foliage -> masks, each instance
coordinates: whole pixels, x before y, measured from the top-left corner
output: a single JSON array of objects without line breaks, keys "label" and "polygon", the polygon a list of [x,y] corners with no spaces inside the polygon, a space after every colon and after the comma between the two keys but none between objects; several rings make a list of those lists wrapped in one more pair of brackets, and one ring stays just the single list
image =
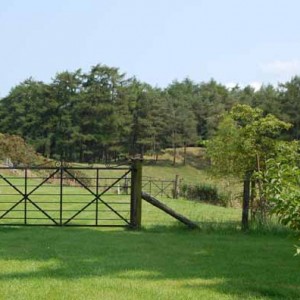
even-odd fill
[{"label": "foliage", "polygon": [[257,173],[257,178],[262,180],[264,188],[263,190],[265,198],[269,201],[271,207],[271,211],[278,216],[281,223],[295,230],[300,231],[300,192],[299,188],[300,182],[300,171],[298,154],[299,148],[299,143],[295,142],[293,143],[283,143],[278,147],[276,156],[267,160],[266,163],[266,170],[263,172],[261,171]]},{"label": "foliage", "polygon": [[[177,148],[195,145],[212,137],[220,128],[219,124],[222,116],[238,103],[261,109],[293,125],[288,131],[276,135],[288,139],[299,138],[300,119],[298,115],[300,99],[300,77],[295,77],[276,88],[271,85],[263,86],[258,92],[249,86],[244,88],[236,87],[229,89],[213,80],[197,83],[189,79],[174,81],[164,89],[153,87],[134,78],[130,78],[116,68],[99,64],[91,67],[86,73],[79,69],[72,72],[66,71],[57,73],[49,84],[29,78],[11,89],[10,93],[0,101],[0,132],[22,136],[36,151],[49,158],[62,159],[70,161],[97,162],[102,160],[115,159],[120,155],[151,153],[157,157],[163,148],[173,148],[173,159],[175,163]],[[266,126],[274,121],[266,119]]]},{"label": "foliage", "polygon": [[300,119],[299,115],[300,105],[300,76],[296,76],[288,82],[279,85],[279,93],[277,102],[279,102],[279,109],[278,109],[282,119],[293,124],[289,131],[289,134],[292,140],[295,139],[300,140]]},{"label": "foliage", "polygon": [[35,164],[40,160],[33,148],[29,145],[25,143],[24,139],[19,136],[15,135],[4,134],[0,134],[0,159],[4,160],[8,159],[10,161],[15,165],[24,164],[24,165]]},{"label": "foliage", "polygon": [[[88,177],[88,176],[84,171],[80,170],[72,169],[68,169],[68,171],[70,174],[65,173],[64,177],[65,181],[65,184],[69,184],[73,181],[74,182],[73,184],[81,186],[81,184],[82,184],[88,187],[97,185],[96,184],[96,179],[94,178]],[[76,179],[80,182],[80,184],[76,181]],[[67,181],[70,180],[69,182]]]},{"label": "foliage", "polygon": [[220,124],[217,132],[214,138],[207,142],[208,155],[211,157],[212,164],[215,170],[222,175],[227,174],[231,174],[242,177],[248,172],[252,172],[257,169],[257,159],[263,164],[270,154],[274,152],[277,139],[282,130],[290,128],[290,124],[284,122],[269,114],[264,117],[262,109],[252,108],[250,106],[238,104],[233,107],[230,113],[226,114]]},{"label": "foliage", "polygon": [[[243,179],[243,201],[242,224],[243,230],[249,230],[249,213],[250,199],[254,199],[254,188],[251,189],[250,185],[252,174],[257,171],[266,169],[265,162],[275,151],[279,136],[282,130],[290,128],[291,125],[280,120],[270,114],[264,116],[263,111],[258,108],[253,108],[244,104],[236,104],[220,124],[216,136],[211,140],[207,144],[208,153],[211,159],[213,168],[216,174],[223,176],[233,175]],[[266,209],[265,200],[260,194],[259,203],[259,218],[265,223]],[[258,191],[261,192],[261,187]]]},{"label": "foliage", "polygon": [[198,185],[185,184],[185,183],[180,186],[180,196],[181,196],[187,199],[203,201],[208,203],[220,205],[225,206],[227,206],[229,201],[229,197],[223,193],[220,193],[217,187],[213,185],[209,184],[196,184]]},{"label": "foliage", "polygon": [[[92,162],[116,158],[123,153],[127,154],[144,153],[148,151],[156,155],[168,145],[185,146],[195,142],[197,138],[196,128],[197,124],[192,110],[189,96],[178,92],[183,89],[179,83],[169,87],[170,92],[163,92],[159,89],[140,82],[134,78],[127,78],[116,68],[111,68],[104,65],[95,65],[86,74],[80,70],[58,73],[50,84],[28,79],[11,90],[10,94],[0,101],[0,128],[3,132],[20,135],[33,145],[37,151],[47,157],[72,161],[79,161]],[[176,93],[172,92],[175,88]]]}]

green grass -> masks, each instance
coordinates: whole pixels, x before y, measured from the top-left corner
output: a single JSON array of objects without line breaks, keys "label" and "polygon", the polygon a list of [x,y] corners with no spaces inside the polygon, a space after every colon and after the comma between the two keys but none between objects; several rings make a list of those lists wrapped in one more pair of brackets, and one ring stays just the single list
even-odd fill
[{"label": "green grass", "polygon": [[[254,228],[247,233],[241,233],[240,228],[241,209],[220,207],[182,199],[177,200],[162,198],[161,200],[175,210],[197,222],[201,226],[199,230],[189,230],[167,215],[143,201],[143,227],[141,231],[132,231],[127,229],[54,227],[0,227],[0,299],[9,300],[62,299],[184,299],[300,299],[300,278],[299,274],[300,258],[294,256],[296,239],[291,232],[279,226],[272,225],[268,228]],[[76,194],[65,198],[74,201],[85,195],[86,202],[93,199],[89,193],[78,187],[73,186],[64,189],[64,194]],[[121,198],[113,192],[103,198],[113,203]],[[83,205],[66,202],[67,208],[76,210]],[[50,193],[53,188],[46,184],[39,193]],[[0,186],[1,193],[12,190],[7,186]],[[156,167],[156,173],[167,172],[166,168]],[[32,198],[37,200],[42,198],[37,192]],[[49,204],[41,204],[46,209],[54,208]],[[43,201],[51,200],[53,196],[46,195]],[[93,212],[86,212],[86,217],[94,217]],[[30,179],[30,184],[37,184],[38,180]],[[23,184],[20,180],[12,178],[15,183]],[[22,216],[22,211],[15,214]],[[40,216],[38,211],[32,213]],[[54,213],[53,217],[59,217]],[[16,196],[11,197],[16,200]]]},{"label": "green grass", "polygon": [[292,256],[293,239],[279,236],[254,234],[247,235],[236,232],[229,234],[205,233],[165,227],[140,231],[69,228],[21,228],[0,228],[1,243],[0,252],[0,299],[174,299],[299,299],[300,291],[299,258]]},{"label": "green grass", "polygon": [[176,175],[179,176],[181,183],[191,185],[208,185],[217,187],[218,192],[226,196],[227,204],[233,206],[237,206],[239,205],[242,193],[242,183],[240,179],[229,176],[225,178],[217,178],[210,172],[208,167],[209,163],[205,153],[205,149],[200,147],[187,147],[186,164],[183,164],[183,148],[178,148],[177,151],[176,164],[172,165],[173,159],[173,149],[166,149],[163,154],[159,156],[160,160],[155,163],[149,163],[149,159],[153,161],[153,157],[145,156],[145,162],[143,168],[143,175],[154,178],[174,180]]},{"label": "green grass", "polygon": [[240,209],[225,208],[184,200],[161,199],[169,206],[196,221],[200,224],[200,230],[189,231],[172,218],[146,203],[143,203],[143,229],[137,232],[123,229],[115,229],[48,227],[0,227],[0,299],[126,299],[299,299],[300,291],[300,279],[298,272],[300,264],[299,257],[293,257],[295,239],[285,233],[279,234],[268,232],[255,231],[244,234],[239,231]]},{"label": "green grass", "polygon": [[[160,201],[167,205],[176,211],[193,220],[197,222],[201,227],[206,228],[208,224],[220,227],[221,225],[233,227],[238,228],[240,224],[241,213],[240,209],[234,208],[226,208],[217,206],[213,206],[204,203],[200,203],[196,201],[191,201],[183,199],[176,199],[160,198],[159,196]],[[156,224],[162,226],[175,226],[177,221],[173,219],[168,215],[161,211],[144,201],[143,201],[142,205],[143,213],[143,223],[146,228],[155,226]]]}]

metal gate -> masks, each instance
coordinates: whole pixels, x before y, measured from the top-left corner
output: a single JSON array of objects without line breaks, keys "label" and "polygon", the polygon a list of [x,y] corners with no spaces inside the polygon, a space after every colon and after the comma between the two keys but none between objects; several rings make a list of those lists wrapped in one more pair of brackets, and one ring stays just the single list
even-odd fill
[{"label": "metal gate", "polygon": [[62,165],[58,167],[0,167],[0,225],[20,225],[69,226],[91,226],[136,227],[140,226],[137,214],[139,206],[139,193],[135,184],[140,180],[141,176],[137,176],[137,169],[133,166],[119,167],[71,167]]},{"label": "metal gate", "polygon": [[175,194],[176,186],[176,181],[174,180],[166,180],[156,179],[149,177],[142,180],[142,190],[152,195],[153,197],[162,196],[169,198],[176,198]]}]

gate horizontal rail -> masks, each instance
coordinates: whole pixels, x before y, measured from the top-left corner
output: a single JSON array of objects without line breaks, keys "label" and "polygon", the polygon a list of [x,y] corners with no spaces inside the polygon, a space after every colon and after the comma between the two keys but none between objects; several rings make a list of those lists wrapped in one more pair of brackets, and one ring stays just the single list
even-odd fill
[{"label": "gate horizontal rail", "polygon": [[142,185],[143,191],[148,193],[155,197],[159,196],[163,197],[164,196],[170,198],[174,198],[174,192],[175,180],[164,180],[156,179],[148,178],[150,179],[146,179],[142,180]]},{"label": "gate horizontal rail", "polygon": [[136,174],[137,170],[134,165],[124,167],[71,167],[67,166],[51,167],[0,167],[0,225],[21,226],[89,226],[112,227],[136,227],[140,225],[137,221],[136,200],[136,187],[132,187],[132,182],[136,181]]}]

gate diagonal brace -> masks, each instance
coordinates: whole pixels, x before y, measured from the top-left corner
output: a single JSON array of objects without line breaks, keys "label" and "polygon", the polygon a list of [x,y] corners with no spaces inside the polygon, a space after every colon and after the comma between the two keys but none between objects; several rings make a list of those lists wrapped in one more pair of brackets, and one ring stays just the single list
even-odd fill
[{"label": "gate diagonal brace", "polygon": [[45,211],[40,207],[33,201],[29,198],[27,196],[27,200],[40,211],[57,225],[60,225],[54,220],[56,219],[54,219]]},{"label": "gate diagonal brace", "polygon": [[22,199],[17,202],[11,207],[0,216],[0,219],[2,219],[10,212],[21,203],[25,200],[25,197],[22,198]]},{"label": "gate diagonal brace", "polygon": [[27,194],[28,196],[32,194],[33,193],[38,189],[50,179],[56,174],[60,171],[59,170],[58,168],[56,171],[51,174],[39,184],[32,190]]},{"label": "gate diagonal brace", "polygon": [[29,196],[35,192],[37,190],[51,178],[60,171],[59,170],[58,168],[56,171],[51,174],[39,184],[32,190],[28,193],[26,198],[27,198],[28,201],[40,211],[49,219],[57,225],[59,225],[55,220],[54,218],[53,218],[45,211],[33,201],[28,197]]},{"label": "gate diagonal brace", "polygon": [[2,175],[0,173],[0,178],[1,178],[10,186],[15,190],[22,196],[23,196],[23,198],[17,202],[12,206],[5,212],[0,216],[0,219],[2,219],[10,212],[16,207],[24,201],[26,197],[24,193],[15,186],[8,180]]},{"label": "gate diagonal brace", "polygon": [[20,190],[7,179],[2,175],[0,173],[0,178],[1,178],[10,186],[17,191],[20,195],[25,196],[21,190]]},{"label": "gate diagonal brace", "polygon": [[56,224],[58,224],[56,221],[41,208],[28,197],[29,196],[39,188],[52,177],[58,172],[58,168],[56,171],[51,174],[31,191],[27,194],[24,193],[15,186],[7,179],[2,175],[0,173],[0,178],[2,178],[5,182],[19,193],[23,198],[17,202],[11,207],[3,214],[0,217],[0,219],[2,219],[10,212],[25,200],[25,199],[30,201],[33,205],[50,219]]},{"label": "gate diagonal brace", "polygon": [[125,221],[128,225],[130,224],[127,219],[126,219],[114,209],[100,197],[113,187],[116,184],[121,180],[127,176],[130,172],[131,170],[128,171],[119,178],[111,185],[101,193],[98,195],[91,190],[90,188],[77,178],[71,173],[66,169],[63,170],[68,174],[76,181],[94,196],[95,196],[95,198],[84,206],[84,207],[77,212],[70,218],[65,222],[64,221],[63,225],[66,225],[78,215],[96,201],[100,200],[102,203],[112,211],[120,218]]},{"label": "gate diagonal brace", "polygon": [[169,198],[170,198],[170,194],[169,196],[166,191],[167,191],[168,188],[172,186],[173,183],[169,183],[169,184],[165,186],[162,192],[163,194]]},{"label": "gate diagonal brace", "polygon": [[163,194],[167,196],[169,198],[170,196],[165,192],[167,188],[171,186],[172,184],[173,183],[169,183],[167,186],[163,187],[158,186],[155,182],[152,181],[152,182],[158,189],[159,190],[158,193],[156,193],[155,197],[159,195],[159,194]]}]

